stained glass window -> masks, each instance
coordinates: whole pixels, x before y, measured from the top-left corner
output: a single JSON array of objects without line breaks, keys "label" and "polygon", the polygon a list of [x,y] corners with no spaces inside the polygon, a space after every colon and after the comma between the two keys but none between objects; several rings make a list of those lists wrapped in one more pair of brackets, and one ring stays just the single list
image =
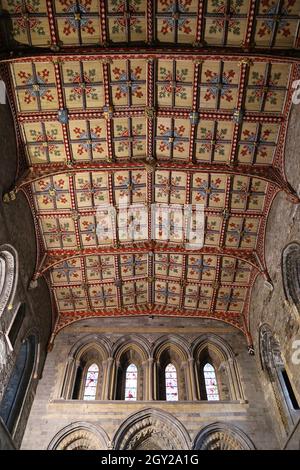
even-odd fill
[{"label": "stained glass window", "polygon": [[89,367],[87,372],[83,399],[86,400],[95,400],[96,398],[97,385],[98,381],[99,370],[98,366],[94,363]]},{"label": "stained glass window", "polygon": [[170,363],[166,366],[165,371],[166,396],[166,400],[169,401],[177,401],[178,399],[178,391],[177,378],[177,374],[175,366]]},{"label": "stained glass window", "polygon": [[137,367],[133,364],[131,364],[127,367],[126,372],[125,393],[125,400],[130,400],[132,401],[137,400]]},{"label": "stained glass window", "polygon": [[215,371],[214,367],[211,364],[207,363],[204,367],[203,372],[204,370],[205,388],[206,388],[207,400],[219,400],[219,396],[217,383]]}]

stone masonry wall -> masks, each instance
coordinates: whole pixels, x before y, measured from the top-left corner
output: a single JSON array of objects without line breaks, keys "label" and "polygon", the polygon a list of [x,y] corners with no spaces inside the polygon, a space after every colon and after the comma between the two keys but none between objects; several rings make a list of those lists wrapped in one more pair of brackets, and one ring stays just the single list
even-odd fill
[{"label": "stone masonry wall", "polygon": [[[267,405],[258,379],[255,358],[248,355],[245,338],[239,331],[230,326],[220,322],[200,319],[135,317],[135,318],[118,318],[88,319],[72,324],[61,331],[56,337],[53,349],[47,356],[43,377],[39,384],[22,445],[22,449],[46,449],[53,438],[60,430],[74,422],[83,421],[100,426],[107,434],[110,441],[123,421],[132,414],[140,410],[150,408],[168,411],[186,427],[192,443],[200,430],[208,424],[221,421],[237,426],[253,441],[255,447],[259,449],[275,449],[279,447],[267,409]],[[112,343],[129,334],[147,338],[150,343],[154,343],[160,336],[177,335],[186,339],[190,344],[197,338],[209,333],[217,335],[230,344],[235,354],[245,398],[245,401],[207,403],[203,401],[183,401],[179,402],[149,401],[128,402],[122,401],[99,401],[89,402],[78,400],[59,400],[60,392],[68,355],[73,345],[85,336],[92,334],[103,335]]]},{"label": "stone masonry wall", "polygon": [[[300,402],[300,365],[292,363],[293,342],[300,339],[300,314],[287,301],[284,291],[282,272],[282,252],[290,242],[300,242],[300,206],[293,204],[287,200],[285,194],[281,192],[275,197],[269,216],[266,233],[265,253],[267,266],[273,285],[273,292],[264,286],[264,281],[262,277],[258,276],[252,295],[250,317],[251,321],[250,325],[255,347],[257,365],[263,389],[273,415],[275,427],[278,437],[283,445],[287,438],[286,431],[282,425],[267,376],[263,373],[259,358],[259,343],[258,332],[260,325],[267,323],[274,333],[276,339],[280,345],[283,360],[299,404]],[[300,123],[300,105],[293,105],[289,125],[285,151],[286,169],[287,179],[300,195],[300,164],[299,147]]]},{"label": "stone masonry wall", "polygon": [[[17,287],[11,310],[6,310],[3,315],[3,319],[6,325],[10,324],[20,304],[24,302],[26,306],[26,313],[16,341],[13,353],[14,357],[18,354],[22,340],[33,330],[37,333],[39,344],[39,354],[37,366],[26,395],[26,399],[13,435],[14,442],[19,448],[33,400],[38,380],[41,375],[46,355],[46,347],[50,334],[52,318],[49,291],[44,280],[39,280],[37,288],[29,291],[29,284],[33,274],[36,261],[36,241],[31,210],[23,193],[18,193],[16,200],[9,203],[3,203],[2,198],[4,193],[11,188],[15,180],[17,156],[16,142],[12,117],[8,105],[0,105],[0,246],[7,244],[16,249],[19,263]],[[3,393],[10,374],[8,373],[4,382],[0,386]]]}]

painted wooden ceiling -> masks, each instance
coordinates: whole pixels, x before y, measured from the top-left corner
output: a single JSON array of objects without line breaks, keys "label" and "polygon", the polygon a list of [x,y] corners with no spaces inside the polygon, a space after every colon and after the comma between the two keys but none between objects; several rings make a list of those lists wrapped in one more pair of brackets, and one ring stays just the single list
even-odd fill
[{"label": "painted wooden ceiling", "polygon": [[[219,319],[235,326],[244,332],[250,346],[249,307],[252,286],[259,273],[269,280],[264,257],[264,239],[268,212],[274,197],[280,189],[294,202],[299,202],[284,173],[284,144],[294,82],[300,75],[297,58],[276,54],[276,50],[299,48],[299,22],[300,0],[233,1],[159,0],[155,2],[143,0],[76,1],[70,0],[42,1],[0,0],[2,37],[8,51],[28,46],[21,55],[15,52],[1,61],[1,74],[7,85],[16,124],[16,132],[20,156],[19,177],[13,189],[3,197],[7,203],[22,189],[32,207],[38,244],[36,268],[32,284],[42,275],[48,283],[53,297],[53,308],[56,315],[54,334],[71,322],[89,317],[146,315],[193,316]],[[133,242],[122,228],[121,218],[113,233],[100,240],[97,231],[99,205],[112,205],[119,211],[118,203],[123,196],[131,203],[146,209],[154,203],[166,203],[180,207],[186,204],[205,204],[204,248],[191,250],[172,233],[166,239],[160,236],[159,221],[148,216],[145,229]],[[255,48],[267,48],[265,54],[255,53]],[[221,54],[211,46],[223,46]],[[153,230],[157,233],[154,241],[150,235]]]},{"label": "painted wooden ceiling", "polygon": [[15,41],[32,46],[49,47],[49,45],[70,46],[136,42],[144,43],[203,44],[218,46],[240,46],[249,43],[262,48],[299,48],[299,0],[201,0],[52,0],[1,0],[2,14],[11,24],[12,35],[4,34],[8,45]]}]

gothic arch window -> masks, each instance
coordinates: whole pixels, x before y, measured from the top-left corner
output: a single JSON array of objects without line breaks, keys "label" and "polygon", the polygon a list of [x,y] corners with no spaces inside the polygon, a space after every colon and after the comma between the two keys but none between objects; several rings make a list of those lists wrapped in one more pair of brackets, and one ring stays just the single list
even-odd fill
[{"label": "gothic arch window", "polygon": [[86,348],[79,357],[77,361],[77,368],[75,376],[75,381],[72,394],[72,399],[93,400],[101,400],[103,376],[102,358],[100,351],[94,346],[92,345]]},{"label": "gothic arch window", "polygon": [[165,378],[166,396],[166,400],[169,401],[178,401],[178,389],[177,374],[176,367],[171,363],[170,363],[166,366],[165,371]]},{"label": "gothic arch window", "polygon": [[93,363],[88,367],[86,372],[84,390],[83,395],[83,399],[86,400],[96,400],[98,382],[99,372],[99,368],[97,364]]},{"label": "gothic arch window", "polygon": [[179,345],[167,342],[166,343],[162,343],[155,353],[154,358],[156,363],[157,377],[157,396],[158,400],[178,400],[182,401],[187,399],[187,382],[188,378],[187,371],[187,356]]},{"label": "gothic arch window", "polygon": [[219,396],[217,380],[215,370],[213,366],[209,363],[206,363],[203,368],[204,381],[206,393],[207,400],[212,400],[217,401],[219,400]]},{"label": "gothic arch window", "polygon": [[[60,398],[69,399],[84,399],[85,387],[87,383],[88,373],[89,368],[94,364],[98,367],[96,394],[94,399],[99,400],[103,399],[103,395],[105,394],[105,385],[103,381],[104,373],[107,366],[107,361],[109,354],[106,339],[96,335],[87,335],[74,344],[68,355],[63,376],[61,378],[61,386],[59,396]],[[95,374],[96,370],[92,371],[89,371],[94,373],[89,375],[89,383],[92,384],[91,379],[95,379]]]},{"label": "gothic arch window", "polygon": [[133,401],[137,400],[137,392],[138,374],[138,370],[135,364],[131,363],[127,368],[126,370],[125,385],[125,400],[129,401]]},{"label": "gothic arch window", "polygon": [[217,351],[208,343],[201,351],[197,359],[199,381],[200,397],[201,400],[227,400],[231,399],[228,378],[225,367],[222,367],[222,360]]},{"label": "gothic arch window", "polygon": [[282,259],[282,271],[284,288],[287,299],[290,303],[296,307],[300,314],[300,244],[296,243],[292,243],[287,246],[283,252]]},{"label": "gothic arch window", "polygon": [[120,351],[116,358],[117,368],[117,377],[115,398],[118,400],[126,400],[131,401],[138,400],[142,400],[144,395],[143,387],[144,381],[144,372],[143,361],[140,350],[133,344],[127,344],[124,349]]},{"label": "gothic arch window", "polygon": [[198,391],[200,400],[235,400],[244,399],[243,391],[236,362],[233,351],[224,341],[215,335],[208,335],[207,337],[201,338],[194,343],[193,350],[193,356],[196,368],[196,377],[198,381]]},{"label": "gothic arch window", "polygon": [[267,325],[263,325],[260,330],[260,354],[262,367],[267,376],[269,385],[270,385],[280,417],[286,433],[290,432],[289,431],[299,418],[299,403],[294,392],[291,381],[283,361],[279,344],[274,337],[271,330]]},{"label": "gothic arch window", "polygon": [[31,335],[23,342],[16,359],[15,364],[3,396],[0,406],[0,415],[5,423],[9,431],[12,433],[25,400],[27,391],[32,375],[35,363],[36,353],[36,340],[35,336]]}]

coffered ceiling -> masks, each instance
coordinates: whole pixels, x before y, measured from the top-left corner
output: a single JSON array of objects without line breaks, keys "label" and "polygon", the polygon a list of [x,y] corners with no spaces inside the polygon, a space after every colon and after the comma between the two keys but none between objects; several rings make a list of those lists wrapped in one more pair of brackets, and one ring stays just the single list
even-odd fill
[{"label": "coffered ceiling", "polygon": [[[215,318],[224,321],[242,330],[250,346],[249,307],[252,286],[258,274],[269,280],[264,257],[264,239],[268,212],[276,192],[283,190],[292,202],[299,202],[284,173],[284,145],[294,81],[300,78],[299,61],[297,57],[300,1],[230,1],[162,0],[154,2],[143,0],[84,0],[28,1],[2,0],[2,29],[4,49],[12,53],[2,57],[1,74],[6,83],[15,119],[20,162],[17,183],[3,199],[8,203],[20,189],[25,193],[33,211],[38,245],[36,269],[32,284],[41,276],[45,277],[52,293],[55,316],[54,334],[71,322],[88,317],[154,315]],[[180,242],[175,228],[166,237],[161,233],[159,217],[151,217],[151,205],[164,203],[180,208],[186,205],[204,204],[204,246],[191,250],[184,239]],[[128,234],[119,204],[123,197],[136,209],[130,216],[135,226],[134,234]],[[99,224],[106,227],[108,215],[98,209],[113,206],[119,216],[112,230],[99,237]]]},{"label": "coffered ceiling", "polygon": [[252,44],[261,48],[299,48],[299,0],[201,0],[75,0],[0,0],[4,17],[10,23],[13,34],[6,28],[5,40],[10,46],[15,40],[23,45],[46,47],[50,45],[70,46],[105,45],[123,43],[159,43],[220,46],[238,46]]}]

